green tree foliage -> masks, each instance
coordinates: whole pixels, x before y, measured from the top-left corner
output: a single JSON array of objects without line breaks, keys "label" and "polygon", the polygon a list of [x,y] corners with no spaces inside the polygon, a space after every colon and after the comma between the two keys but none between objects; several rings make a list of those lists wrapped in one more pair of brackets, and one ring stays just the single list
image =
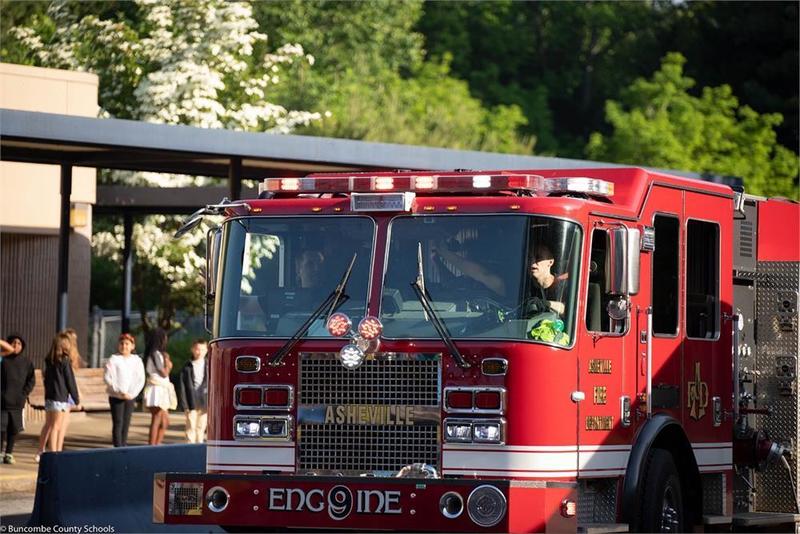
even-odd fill
[{"label": "green tree foliage", "polygon": [[798,2],[730,2],[708,1],[677,2],[658,0],[631,2],[571,2],[498,0],[490,2],[426,2],[418,28],[425,36],[427,49],[433,57],[453,54],[452,74],[469,82],[471,93],[488,105],[519,104],[528,120],[526,130],[537,138],[537,151],[568,157],[580,157],[590,132],[604,129],[604,102],[620,98],[620,92],[637,78],[657,70],[660,58],[670,51],[679,51],[689,58],[686,71],[703,86],[729,84],[744,103],[761,113],[782,112],[787,122],[777,128],[782,145],[798,147],[798,30]]},{"label": "green tree foliage", "polygon": [[612,134],[593,133],[587,147],[589,157],[600,160],[743,177],[747,191],[757,195],[796,197],[798,165],[797,155],[777,143],[775,128],[783,121],[780,113],[760,114],[748,106],[740,104],[729,86],[705,87],[697,97],[690,93],[696,82],[684,74],[685,57],[675,52],[664,57],[660,69],[649,79],[639,78],[623,91],[620,101],[607,101],[606,106],[606,119],[612,127]]},{"label": "green tree foliage", "polygon": [[656,67],[658,55],[646,53],[657,44],[657,33],[662,24],[661,13],[645,2],[517,2],[509,0],[491,2],[428,2],[418,28],[425,34],[428,48],[433,56],[452,53],[454,74],[469,81],[471,91],[489,105],[514,104],[521,106],[528,120],[526,131],[536,136],[538,151],[565,156],[578,156],[590,131],[602,123],[602,102],[615,95],[618,87],[631,81],[643,70]]},{"label": "green tree foliage", "polygon": [[798,90],[800,83],[799,33],[800,19],[798,12],[800,3],[783,1],[759,2],[726,2],[703,0],[676,4],[674,8],[674,28],[667,49],[681,52],[687,59],[686,72],[702,86],[729,85],[742,102],[761,112],[780,112],[785,120],[777,129],[779,142],[785,146],[797,148],[800,141],[798,134],[798,122],[800,115],[798,108]]},{"label": "green tree foliage", "polygon": [[327,119],[300,129],[302,133],[364,140],[519,153],[531,153],[534,138],[517,133],[528,122],[517,105],[487,106],[471,94],[469,85],[449,73],[450,55],[431,61],[425,59],[422,35],[413,29],[422,13],[420,0],[355,2],[307,1],[294,0],[285,2],[261,2],[254,5],[254,13],[262,28],[281,40],[300,42],[317,58],[312,70],[300,66],[296,75],[302,82],[280,95],[279,100],[287,106],[328,110]]},{"label": "green tree foliage", "polygon": [[305,129],[317,135],[386,142],[516,153],[531,153],[534,141],[521,139],[516,130],[527,122],[518,106],[496,106],[490,109],[485,108],[478,99],[471,96],[466,82],[450,77],[447,63],[426,62],[417,69],[413,77],[405,78],[391,72],[383,74],[380,84],[367,88],[363,82],[363,77],[355,74],[343,80],[334,92],[324,98],[322,106],[333,111],[326,121]]}]

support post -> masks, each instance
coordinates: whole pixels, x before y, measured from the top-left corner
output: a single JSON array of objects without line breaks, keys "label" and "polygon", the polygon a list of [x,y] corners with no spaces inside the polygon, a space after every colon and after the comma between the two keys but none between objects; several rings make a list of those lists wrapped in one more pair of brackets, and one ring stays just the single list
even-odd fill
[{"label": "support post", "polygon": [[70,232],[70,210],[71,204],[70,200],[72,187],[72,164],[62,163],[60,169],[60,216],[59,239],[58,280],[57,313],[57,331],[61,331],[67,328],[68,315],[69,248]]},{"label": "support post", "polygon": [[130,333],[130,326],[131,304],[133,255],[132,246],[132,232],[133,226],[132,215],[126,211],[124,214],[124,235],[123,260],[123,287],[121,318],[121,333]]},{"label": "support post", "polygon": [[242,180],[242,158],[235,157],[230,159],[229,165],[228,180],[230,197],[228,198],[232,201],[239,200],[241,196]]}]

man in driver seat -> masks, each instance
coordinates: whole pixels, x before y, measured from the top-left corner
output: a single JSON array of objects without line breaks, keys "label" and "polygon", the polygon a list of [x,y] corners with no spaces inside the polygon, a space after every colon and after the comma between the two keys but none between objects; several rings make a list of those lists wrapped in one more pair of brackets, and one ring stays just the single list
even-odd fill
[{"label": "man in driver seat", "polygon": [[555,261],[552,251],[545,245],[538,245],[534,250],[534,254],[529,265],[529,271],[533,279],[532,290],[532,295],[527,304],[529,315],[551,311],[557,313],[560,317],[565,311],[565,306],[561,300],[567,278],[567,274],[556,276],[551,271]]}]

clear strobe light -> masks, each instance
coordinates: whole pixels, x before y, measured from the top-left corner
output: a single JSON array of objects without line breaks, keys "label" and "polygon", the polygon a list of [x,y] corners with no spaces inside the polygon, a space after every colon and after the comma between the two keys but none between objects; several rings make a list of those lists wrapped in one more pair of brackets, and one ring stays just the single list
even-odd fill
[{"label": "clear strobe light", "polygon": [[344,346],[339,353],[339,359],[344,367],[349,370],[354,370],[361,366],[365,358],[364,352],[356,345],[351,343]]}]

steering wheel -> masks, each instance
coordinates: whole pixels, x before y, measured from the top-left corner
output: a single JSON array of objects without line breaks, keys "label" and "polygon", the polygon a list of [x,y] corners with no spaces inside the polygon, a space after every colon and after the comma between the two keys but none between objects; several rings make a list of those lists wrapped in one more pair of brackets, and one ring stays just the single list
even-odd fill
[{"label": "steering wheel", "polygon": [[499,322],[505,322],[505,318],[510,309],[487,295],[474,295],[476,296],[466,298],[468,308],[472,311],[481,312],[485,314],[495,312]]},{"label": "steering wheel", "polygon": [[560,319],[560,316],[554,312],[551,311],[547,312],[538,313],[528,318],[528,330],[529,330],[545,320],[555,321]]}]

